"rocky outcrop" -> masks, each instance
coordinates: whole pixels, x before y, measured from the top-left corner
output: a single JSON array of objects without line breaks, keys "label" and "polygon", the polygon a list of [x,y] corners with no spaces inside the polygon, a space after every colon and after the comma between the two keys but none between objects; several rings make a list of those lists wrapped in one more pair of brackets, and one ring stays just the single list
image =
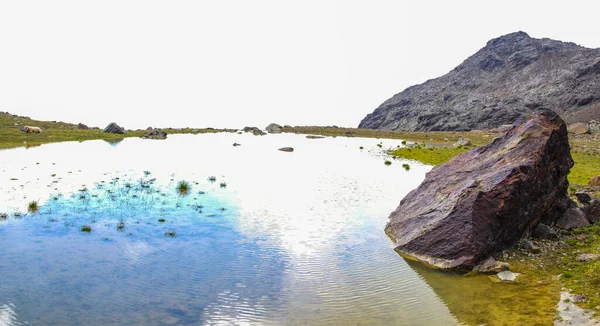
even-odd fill
[{"label": "rocky outcrop", "polygon": [[78,123],[78,126],[77,124],[78,129],[85,130],[91,129],[88,126],[82,123]]},{"label": "rocky outcrop", "polygon": [[146,132],[141,138],[146,139],[166,139],[167,137],[167,133],[159,129],[153,129],[151,130]]},{"label": "rocky outcrop", "polygon": [[469,269],[485,259],[511,247],[526,234],[530,233],[541,222],[550,225],[565,212],[569,205],[567,175],[573,164],[568,143],[566,125],[556,114],[547,111],[533,115],[523,124],[512,129],[489,144],[459,155],[447,163],[433,167],[419,187],[408,194],[392,214],[385,230],[394,242],[395,250],[401,254],[440,268]]},{"label": "rocky outcrop", "polygon": [[283,127],[275,123],[271,123],[265,128],[267,132],[272,133],[281,133]]},{"label": "rocky outcrop", "polygon": [[103,132],[108,133],[123,134],[125,133],[125,129],[113,122],[111,122],[103,131]]},{"label": "rocky outcrop", "polygon": [[540,106],[552,108],[568,123],[600,120],[600,49],[589,49],[574,44],[548,39],[535,39],[522,32],[515,32],[489,41],[487,45],[444,76],[408,88],[386,101],[361,121],[359,128],[413,131],[492,129],[501,125],[519,123]]},{"label": "rocky outcrop", "polygon": [[244,132],[251,132],[254,134],[252,135],[259,136],[265,135],[267,134],[258,128],[256,127],[245,127],[241,130]]}]

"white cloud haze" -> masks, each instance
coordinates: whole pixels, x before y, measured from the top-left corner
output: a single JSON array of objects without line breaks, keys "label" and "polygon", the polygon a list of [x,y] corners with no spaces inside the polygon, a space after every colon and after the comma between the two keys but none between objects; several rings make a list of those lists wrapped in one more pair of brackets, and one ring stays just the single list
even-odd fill
[{"label": "white cloud haze", "polygon": [[234,0],[212,1],[112,1],[6,1],[0,0],[0,110],[39,119],[78,122],[99,126],[115,121],[127,128],[164,127],[242,127],[250,124],[262,127],[271,122],[295,125],[327,125],[354,126],[382,102],[407,87],[444,74],[482,47],[489,39],[521,29],[533,37],[548,37],[595,48],[600,47],[597,14],[600,6],[594,1],[553,2],[549,1],[318,1]]}]

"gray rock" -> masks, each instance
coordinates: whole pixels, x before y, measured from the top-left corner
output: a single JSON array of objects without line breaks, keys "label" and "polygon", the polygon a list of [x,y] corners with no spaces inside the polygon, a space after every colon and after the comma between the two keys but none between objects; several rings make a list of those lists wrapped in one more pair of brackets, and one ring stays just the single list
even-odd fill
[{"label": "gray rock", "polygon": [[523,249],[528,250],[532,250],[535,246],[532,241],[528,240],[524,240],[522,243],[522,245]]},{"label": "gray rock", "polygon": [[583,210],[589,222],[593,224],[600,222],[600,200],[595,200],[590,203],[590,204],[583,207]]},{"label": "gray rock", "polygon": [[591,202],[592,201],[592,197],[589,193],[583,192],[576,192],[575,195],[580,203],[586,204]]},{"label": "gray rock", "polygon": [[579,254],[576,258],[577,261],[584,262],[595,261],[600,259],[600,254],[591,254],[587,253],[585,254]]},{"label": "gray rock", "polygon": [[566,210],[562,217],[559,218],[556,222],[556,227],[567,230],[571,230],[589,225],[590,224],[583,211],[580,208],[572,207]]},{"label": "gray rock", "polygon": [[289,152],[293,152],[295,150],[291,147],[281,147],[283,148],[279,148],[279,151]]},{"label": "gray rock", "polygon": [[78,123],[78,129],[84,130],[88,130],[89,128],[88,126],[82,123]]},{"label": "gray rock", "polygon": [[490,40],[483,48],[445,75],[408,88],[388,99],[360,122],[359,128],[412,131],[463,130],[489,130],[503,125],[518,124],[530,114],[544,108],[554,109],[566,121],[570,123],[600,119],[600,112],[597,108],[600,98],[600,49],[589,49],[570,43],[547,39],[534,39],[521,31]]},{"label": "gray rock", "polygon": [[238,143],[233,143],[234,148],[235,147],[240,146],[242,145]]},{"label": "gray rock", "polygon": [[502,271],[495,275],[502,281],[515,281],[520,274],[521,273],[514,273],[510,271]]},{"label": "gray rock", "polygon": [[113,122],[111,122],[103,131],[103,132],[108,133],[123,134],[125,133],[125,129]]},{"label": "gray rock", "polygon": [[509,268],[509,264],[505,262],[500,262],[496,261],[493,257],[489,257],[488,259],[473,268],[473,271],[481,273],[496,273],[510,269]]},{"label": "gray rock", "polygon": [[466,139],[461,138],[456,142],[454,143],[454,147],[465,146],[471,146],[473,145],[471,141],[470,140],[465,138]]},{"label": "gray rock", "polygon": [[271,123],[265,128],[267,132],[272,133],[281,133],[281,131],[282,127],[280,125],[273,123]]},{"label": "gray rock", "polygon": [[307,135],[306,138],[309,139],[320,139],[327,138],[323,136],[311,135]]},{"label": "gray rock", "polygon": [[161,130],[157,129],[153,129],[153,130],[148,131],[140,138],[147,139],[166,139],[167,137],[167,133]]},{"label": "gray rock", "polygon": [[569,133],[578,134],[589,134],[590,132],[590,128],[588,124],[586,123],[575,123],[568,126],[568,131]]},{"label": "gray rock", "polygon": [[552,228],[545,224],[541,223],[534,229],[532,236],[535,238],[539,239],[543,239],[554,240],[558,238],[556,231]]},{"label": "gray rock", "polygon": [[261,136],[266,135],[266,133],[259,129],[256,129],[252,131],[253,135],[257,136]]}]

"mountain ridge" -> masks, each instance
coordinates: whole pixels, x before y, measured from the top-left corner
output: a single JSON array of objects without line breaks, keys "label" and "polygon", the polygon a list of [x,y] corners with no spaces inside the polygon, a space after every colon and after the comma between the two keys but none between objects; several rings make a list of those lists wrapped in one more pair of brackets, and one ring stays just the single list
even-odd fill
[{"label": "mountain ridge", "polygon": [[547,38],[538,39],[532,38],[525,32],[519,31],[491,39],[483,47],[445,75],[409,87],[384,102],[360,122],[359,128],[411,131],[461,131],[477,129],[491,129],[501,125],[518,123],[534,112],[544,108],[553,110],[568,122],[580,122],[595,119],[600,120],[600,49],[585,48],[574,43],[554,40]]}]

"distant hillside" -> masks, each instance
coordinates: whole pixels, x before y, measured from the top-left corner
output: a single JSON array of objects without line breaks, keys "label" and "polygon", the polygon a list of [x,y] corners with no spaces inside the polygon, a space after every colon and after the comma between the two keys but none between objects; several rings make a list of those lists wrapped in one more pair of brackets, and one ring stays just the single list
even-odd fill
[{"label": "distant hillside", "polygon": [[412,131],[460,130],[489,129],[521,120],[536,109],[547,108],[555,111],[568,122],[600,120],[600,49],[588,49],[575,44],[548,39],[535,39],[522,32],[515,32],[489,41],[487,45],[446,75],[408,88],[384,102],[372,113],[367,115],[359,124],[360,128]]},{"label": "distant hillside", "polygon": [[77,124],[74,124],[56,121],[41,121],[32,119],[28,117],[15,115],[11,114],[7,112],[0,112],[0,127],[8,127],[19,128],[24,125],[35,126],[40,127],[46,129],[52,128],[53,129],[77,129]]}]

